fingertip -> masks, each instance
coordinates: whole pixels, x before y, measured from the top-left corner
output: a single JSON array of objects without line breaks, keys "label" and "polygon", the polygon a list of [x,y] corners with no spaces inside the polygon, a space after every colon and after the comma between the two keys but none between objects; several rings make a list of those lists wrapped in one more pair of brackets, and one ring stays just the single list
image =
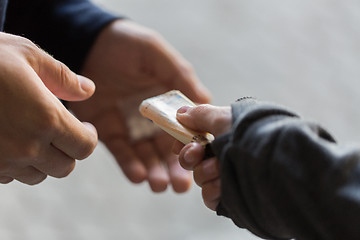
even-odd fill
[{"label": "fingertip", "polygon": [[97,130],[94,125],[88,122],[83,122],[83,123],[88,130],[89,128],[90,132],[91,132],[95,135],[93,136],[96,136],[97,139],[98,135]]},{"label": "fingertip", "polygon": [[167,184],[161,183],[153,184],[149,183],[150,185],[150,189],[151,187],[152,192],[156,193],[160,193],[164,192],[167,188]]},{"label": "fingertip", "polygon": [[144,166],[141,164],[137,162],[135,162],[125,167],[122,167],[122,169],[127,178],[131,181],[130,182],[137,184],[142,182],[146,180],[147,176],[147,172]]},{"label": "fingertip", "polygon": [[205,201],[204,199],[204,205],[205,203],[206,207],[213,211],[216,211],[218,204],[219,206],[220,200],[221,199],[216,199],[212,201]]},{"label": "fingertip", "polygon": [[190,109],[192,108],[189,106],[184,106],[182,107],[177,110],[177,114],[180,115],[185,113]]},{"label": "fingertip", "polygon": [[145,166],[138,157],[135,153],[132,147],[129,142],[123,139],[116,138],[107,140],[104,141],[107,147],[113,155],[118,165],[122,171],[124,175],[128,178],[131,183],[137,184],[143,182],[147,177],[147,170]]},{"label": "fingertip", "polygon": [[152,171],[149,175],[148,179],[150,187],[153,192],[158,193],[164,192],[167,188],[169,181],[169,177],[161,172]]},{"label": "fingertip", "polygon": [[212,110],[213,106],[208,104],[203,104],[192,107],[189,107],[185,106],[181,107],[177,112],[177,119],[180,123],[193,130],[198,131],[203,131],[207,132],[211,130],[211,126],[209,126],[212,121],[212,119],[214,114]]},{"label": "fingertip", "polygon": [[187,145],[181,150],[179,160],[180,158],[180,165],[185,169],[189,170],[193,170],[196,165],[201,161],[204,154],[204,150],[202,146],[198,143],[191,143]]},{"label": "fingertip", "polygon": [[180,108],[177,111],[176,117],[179,122],[186,125],[185,123],[189,120],[186,118],[190,116],[189,115],[188,113],[191,108],[190,106],[184,106]]},{"label": "fingertip", "polygon": [[62,176],[59,177],[62,178],[69,176],[74,170],[76,166],[76,162],[75,159],[74,159],[69,166],[68,170],[64,172]]},{"label": "fingertip", "polygon": [[192,185],[192,175],[190,171],[185,171],[187,170],[182,169],[182,171],[172,176],[172,184],[173,190],[177,193],[184,193],[188,191]]},{"label": "fingertip", "polygon": [[128,177],[129,181],[135,184],[138,184],[144,182],[146,179],[146,174],[127,174],[127,179]]},{"label": "fingertip", "polygon": [[187,191],[191,187],[192,181],[192,172],[186,170],[180,165],[178,157],[175,155],[171,154],[169,155],[168,155],[166,159],[168,171],[170,178],[171,183],[173,190],[177,193],[182,193]]},{"label": "fingertip", "polygon": [[87,136],[85,137],[86,145],[83,146],[83,148],[78,148],[78,152],[75,158],[78,160],[82,160],[86,158],[91,155],[97,146],[98,142],[98,136],[96,128],[90,123],[86,122],[82,122],[82,123],[85,127],[85,128],[89,130],[86,134]]},{"label": "fingertip", "polygon": [[88,97],[92,96],[95,91],[95,83],[91,80],[88,78],[81,75],[77,75],[79,83],[81,88],[85,93]]},{"label": "fingertip", "polygon": [[202,104],[207,104],[211,102],[212,98],[210,91],[204,86],[202,84],[198,87],[197,96],[197,100],[195,100],[197,103]]},{"label": "fingertip", "polygon": [[190,166],[188,166],[188,165],[184,158],[185,155],[190,148],[191,146],[191,144],[188,144],[184,146],[181,150],[179,154],[179,162],[181,167],[187,170],[191,170]]},{"label": "fingertip", "polygon": [[211,94],[210,92],[197,77],[196,75],[191,75],[193,76],[189,78],[185,78],[185,84],[184,86],[184,81],[178,81],[178,83],[182,83],[183,85],[178,87],[178,89],[182,91],[185,94],[193,101],[197,103],[202,104],[210,103],[211,99]]},{"label": "fingertip", "polygon": [[13,181],[14,179],[10,177],[5,176],[1,176],[3,177],[0,177],[0,184],[7,184]]},{"label": "fingertip", "polygon": [[25,181],[17,179],[19,181],[24,183],[25,184],[32,186],[39,184],[44,181],[47,177],[47,175],[45,174],[41,174],[37,176],[25,182]]}]

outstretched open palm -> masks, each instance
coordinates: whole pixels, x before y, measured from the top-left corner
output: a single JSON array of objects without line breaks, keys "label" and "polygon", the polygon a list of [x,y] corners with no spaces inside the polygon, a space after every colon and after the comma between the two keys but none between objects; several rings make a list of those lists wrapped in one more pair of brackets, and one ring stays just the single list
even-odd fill
[{"label": "outstretched open palm", "polygon": [[172,139],[163,132],[152,132],[144,138],[136,139],[138,131],[148,132],[148,129],[141,130],[141,124],[136,124],[136,116],[139,100],[170,90],[177,89],[181,91],[194,101],[200,103],[207,103],[210,99],[210,94],[198,80],[189,63],[178,53],[159,35],[153,31],[126,20],[117,20],[104,29],[98,38],[88,56],[83,67],[82,74],[90,78],[95,82],[97,89],[92,98],[84,102],[70,102],[69,107],[79,119],[93,123],[97,129],[99,136],[116,159],[125,174],[132,182],[136,183],[148,180],[151,187],[154,192],[164,191],[170,182],[176,192],[185,192],[191,184],[191,175],[181,168],[175,155],[171,153]]}]

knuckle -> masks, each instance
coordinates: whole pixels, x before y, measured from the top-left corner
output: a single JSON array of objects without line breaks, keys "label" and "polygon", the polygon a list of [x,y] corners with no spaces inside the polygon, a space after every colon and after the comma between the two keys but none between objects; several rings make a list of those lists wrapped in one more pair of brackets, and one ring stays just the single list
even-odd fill
[{"label": "knuckle", "polygon": [[54,132],[57,128],[59,125],[59,121],[60,121],[58,112],[57,111],[54,107],[47,106],[43,106],[43,107],[37,116],[37,118],[34,122],[33,128],[34,126],[35,130],[42,134],[46,133],[47,134],[55,133]]},{"label": "knuckle", "polygon": [[40,148],[39,144],[35,141],[32,141],[24,146],[20,151],[20,158],[23,158],[29,160],[27,161],[35,162],[39,161],[39,152]]},{"label": "knuckle", "polygon": [[38,46],[28,39],[21,37],[19,37],[19,42],[21,47],[20,49],[28,63],[36,69],[40,68],[39,67],[39,57],[43,52]]},{"label": "knuckle", "polygon": [[16,45],[21,47],[23,48],[19,48],[25,51],[36,52],[38,48],[32,41],[26,38],[19,36],[14,36],[15,42],[17,43]]},{"label": "knuckle", "polygon": [[210,107],[210,104],[201,104],[196,107],[194,108],[197,109],[198,112],[203,112],[207,111]]},{"label": "knuckle", "polygon": [[193,108],[191,111],[198,116],[204,116],[208,111],[210,107],[210,105],[208,104],[203,104],[199,105]]},{"label": "knuckle", "polygon": [[60,62],[61,61],[56,60],[58,65],[58,68],[57,68],[59,72],[58,73],[59,78],[58,81],[58,86],[62,87],[66,87],[69,83],[71,81],[68,81],[74,77],[74,73],[70,71],[70,70],[67,66]]}]

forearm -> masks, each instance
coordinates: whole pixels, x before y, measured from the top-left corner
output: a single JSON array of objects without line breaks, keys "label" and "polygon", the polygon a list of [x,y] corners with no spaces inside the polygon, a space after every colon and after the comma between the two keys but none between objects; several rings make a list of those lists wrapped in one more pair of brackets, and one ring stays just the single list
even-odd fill
[{"label": "forearm", "polygon": [[317,125],[303,121],[290,112],[276,106],[261,103],[251,100],[245,100],[233,106],[235,118],[233,131],[227,136],[223,137],[223,142],[218,146],[214,143],[215,150],[220,158],[221,163],[222,198],[218,210],[218,214],[230,217],[238,226],[247,228],[261,237],[267,238],[328,239],[340,239],[345,236],[349,239],[358,239],[360,235],[359,229],[350,225],[360,220],[360,200],[355,198],[357,190],[356,184],[359,180],[360,172],[360,157],[358,149],[347,149],[336,144],[329,134]]},{"label": "forearm", "polygon": [[5,27],[7,32],[24,36],[35,42],[59,60],[67,64],[74,71],[79,72],[88,52],[100,31],[110,22],[119,17],[116,17],[102,10],[87,0],[50,0],[52,1],[38,0],[31,1],[25,0],[13,0],[9,2]]}]

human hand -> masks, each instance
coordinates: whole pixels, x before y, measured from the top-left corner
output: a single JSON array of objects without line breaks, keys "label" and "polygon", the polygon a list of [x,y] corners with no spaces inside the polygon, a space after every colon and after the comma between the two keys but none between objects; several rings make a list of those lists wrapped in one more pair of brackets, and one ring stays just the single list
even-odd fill
[{"label": "human hand", "polygon": [[[183,144],[177,141],[174,147],[174,152],[179,154],[179,160],[182,167],[188,170],[192,170],[196,184],[202,188],[202,195],[205,205],[210,209],[215,211],[220,199],[221,188],[220,179],[220,175],[218,159],[215,157],[203,160],[205,153],[203,146],[197,143],[191,143],[182,148]],[[179,122],[193,130],[212,133],[216,137],[229,131],[231,127],[231,111],[230,107],[217,107],[209,105],[201,105],[196,107],[192,107],[184,106],[178,110],[177,118]]]},{"label": "human hand", "polygon": [[130,106],[134,99],[142,99],[174,89],[178,89],[195,102],[206,103],[210,101],[210,95],[197,78],[189,63],[185,60],[159,35],[153,31],[126,20],[119,20],[112,23],[102,31],[94,45],[84,65],[82,73],[94,80],[97,86],[97,90],[93,97],[87,101],[79,103],[69,103],[69,106],[79,118],[94,123],[99,133],[99,137],[114,156],[125,174],[131,182],[137,183],[147,180],[154,192],[164,191],[170,182],[176,192],[185,192],[191,185],[191,174],[181,168],[176,157],[171,151],[172,139],[165,133],[155,134],[139,141],[132,141],[128,123],[130,119],[128,112],[122,106],[126,106],[138,114],[138,105]]},{"label": "human hand", "polygon": [[48,175],[59,178],[67,176],[73,169],[75,165],[75,159],[84,159],[93,151],[97,143],[97,135],[93,125],[80,123],[62,104],[55,96],[65,100],[76,101],[87,99],[92,95],[95,89],[94,83],[85,77],[78,76],[72,72],[64,65],[47,54],[27,39],[9,34],[0,33],[0,153],[0,183],[8,183],[15,179],[21,182],[32,185],[42,182]]}]

